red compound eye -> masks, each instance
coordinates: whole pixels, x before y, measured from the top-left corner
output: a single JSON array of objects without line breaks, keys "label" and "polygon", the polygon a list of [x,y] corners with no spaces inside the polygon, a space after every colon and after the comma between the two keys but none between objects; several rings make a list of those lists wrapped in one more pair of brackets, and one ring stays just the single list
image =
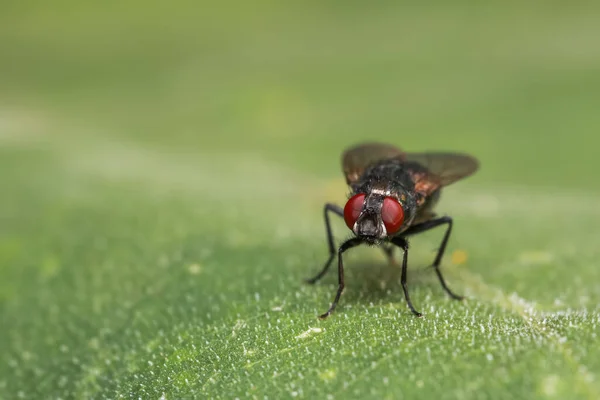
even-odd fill
[{"label": "red compound eye", "polygon": [[344,219],[348,227],[352,230],[356,222],[362,211],[364,203],[365,198],[365,194],[360,193],[351,197],[347,202],[344,208]]},{"label": "red compound eye", "polygon": [[404,217],[404,212],[402,207],[400,203],[395,199],[391,197],[385,197],[383,203],[381,211],[381,216],[387,231],[387,234],[390,235],[395,233],[399,230],[403,223]]}]

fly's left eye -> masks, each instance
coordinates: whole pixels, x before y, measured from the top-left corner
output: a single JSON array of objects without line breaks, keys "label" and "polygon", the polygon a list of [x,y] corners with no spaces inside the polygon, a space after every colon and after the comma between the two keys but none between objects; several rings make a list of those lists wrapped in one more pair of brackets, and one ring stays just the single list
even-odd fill
[{"label": "fly's left eye", "polygon": [[347,202],[344,208],[344,219],[348,227],[352,230],[356,222],[362,211],[365,199],[365,194],[360,193],[351,197]]},{"label": "fly's left eye", "polygon": [[389,235],[396,233],[402,225],[404,220],[404,212],[402,207],[400,203],[395,199],[391,197],[385,197],[383,201],[381,212],[381,216],[388,234]]}]

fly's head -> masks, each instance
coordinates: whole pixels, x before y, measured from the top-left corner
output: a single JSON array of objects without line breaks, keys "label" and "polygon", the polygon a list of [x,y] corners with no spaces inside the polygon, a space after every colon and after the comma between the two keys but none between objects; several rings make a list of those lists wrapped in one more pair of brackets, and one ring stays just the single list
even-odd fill
[{"label": "fly's head", "polygon": [[388,191],[373,189],[365,193],[356,193],[348,200],[344,208],[344,218],[347,225],[354,233],[358,237],[362,239],[369,244],[378,244],[400,232],[405,222],[405,208],[408,204],[400,202],[402,198],[406,199],[406,196],[400,195],[394,195]]}]

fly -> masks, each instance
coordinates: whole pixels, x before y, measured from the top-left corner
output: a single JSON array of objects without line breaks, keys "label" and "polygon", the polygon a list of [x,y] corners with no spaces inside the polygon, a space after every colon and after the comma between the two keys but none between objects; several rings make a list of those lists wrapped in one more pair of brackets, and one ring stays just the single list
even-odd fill
[{"label": "fly", "polygon": [[407,278],[408,237],[444,225],[446,230],[436,256],[432,265],[445,292],[453,299],[464,299],[449,289],[440,270],[440,264],[452,229],[453,221],[449,216],[438,217],[434,211],[434,207],[439,199],[442,188],[468,176],[477,171],[479,164],[475,158],[467,154],[436,152],[414,153],[405,153],[398,148],[391,145],[376,143],[364,143],[348,149],[342,155],[342,165],[344,174],[351,191],[347,202],[344,208],[328,203],[324,206],[324,217],[329,250],[329,256],[321,272],[306,281],[312,284],[316,282],[326,274],[336,254],[329,217],[331,213],[341,216],[354,236],[341,244],[337,250],[338,262],[338,289],[333,302],[327,312],[321,315],[321,319],[328,317],[336,308],[344,287],[344,271],[342,254],[348,250],[361,244],[381,246],[391,260],[394,247],[402,248],[403,252],[401,283],[408,306],[415,316],[423,316],[412,305],[406,284]]}]

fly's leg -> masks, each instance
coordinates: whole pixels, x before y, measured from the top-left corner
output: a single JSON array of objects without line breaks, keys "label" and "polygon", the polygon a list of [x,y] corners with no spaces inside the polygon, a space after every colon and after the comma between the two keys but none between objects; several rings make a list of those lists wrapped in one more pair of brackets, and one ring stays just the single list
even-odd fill
[{"label": "fly's leg", "polygon": [[338,250],[338,275],[339,283],[337,292],[334,300],[327,312],[319,316],[319,318],[324,319],[328,317],[332,313],[336,307],[339,301],[341,295],[344,288],[344,273],[342,255],[345,251],[362,243],[362,240],[358,238],[351,238],[343,243]]},{"label": "fly's leg", "polygon": [[457,300],[461,300],[465,297],[455,294],[447,285],[440,269],[441,260],[445,251],[452,229],[453,221],[451,217],[446,216],[427,221],[411,227],[404,232],[402,236],[406,236],[424,232],[444,224],[448,225],[435,259],[432,266],[433,266],[441,284],[446,293],[452,298]]},{"label": "fly's leg", "polygon": [[322,278],[327,272],[335,255],[335,245],[330,223],[329,214],[330,212],[335,214],[343,218],[343,209],[335,204],[327,203],[324,208],[324,216],[329,252],[329,256],[324,266],[320,272],[312,278],[306,279],[307,283],[313,284]]},{"label": "fly's leg", "polygon": [[393,255],[394,251],[394,247],[392,246],[387,246],[383,245],[382,248],[390,264],[395,264],[394,256]]},{"label": "fly's leg", "polygon": [[393,243],[399,247],[403,249],[403,254],[401,278],[401,283],[403,290],[408,306],[413,314],[418,317],[422,317],[422,314],[416,310],[412,304],[408,291],[407,284],[407,265],[408,247],[408,243],[406,239],[401,237],[393,238]]}]

